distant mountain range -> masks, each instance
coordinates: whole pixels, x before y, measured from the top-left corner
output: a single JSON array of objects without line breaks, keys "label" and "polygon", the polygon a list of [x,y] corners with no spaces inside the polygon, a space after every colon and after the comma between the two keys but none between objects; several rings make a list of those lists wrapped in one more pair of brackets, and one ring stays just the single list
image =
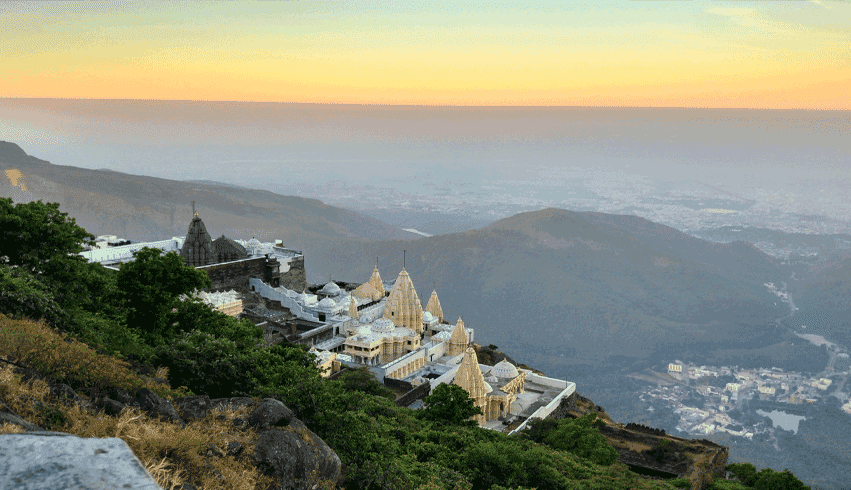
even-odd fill
[{"label": "distant mountain range", "polygon": [[338,249],[344,249],[351,243],[384,239],[410,240],[421,237],[358,213],[326,205],[314,199],[278,195],[271,192],[212,182],[183,182],[103,170],[93,170],[53,164],[28,155],[15,143],[0,142],[0,172],[7,174],[0,177],[0,197],[11,197],[17,202],[40,200],[61,203],[60,210],[75,218],[77,223],[95,235],[110,234],[136,241],[152,241],[185,235],[192,217],[192,200],[210,233],[215,238],[223,234],[231,238],[246,239],[254,237],[267,242],[280,238],[287,247],[306,251],[306,266],[316,282],[326,275],[317,276],[317,261],[325,262]]},{"label": "distant mountain range", "polygon": [[155,240],[186,234],[193,200],[211,235],[237,238],[282,239],[285,245],[305,252],[308,281],[323,282],[328,278],[361,283],[369,277],[377,256],[383,278],[392,281],[402,267],[402,249],[407,250],[406,266],[424,304],[434,285],[451,322],[461,314],[480,343],[493,343],[525,363],[560,375],[570,364],[606,362],[610,358],[644,359],[662,353],[670,357],[707,356],[716,349],[765,345],[780,342],[773,320],[789,312],[763,284],[786,279],[775,261],[746,242],[710,243],[638,217],[548,209],[516,215],[479,229],[431,237],[419,236],[357,213],[326,205],[318,201],[204,181],[184,182],[106,171],[54,165],[27,155],[16,145],[0,143],[0,170],[20,173],[0,181],[0,195],[19,201],[41,199],[62,204],[60,208],[93,234],[111,234],[134,240]]}]

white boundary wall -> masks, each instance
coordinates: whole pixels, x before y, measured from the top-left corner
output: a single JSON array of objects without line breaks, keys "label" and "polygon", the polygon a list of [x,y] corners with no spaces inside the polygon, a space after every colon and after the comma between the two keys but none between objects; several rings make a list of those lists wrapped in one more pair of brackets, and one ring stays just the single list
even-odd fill
[{"label": "white boundary wall", "polygon": [[261,280],[256,278],[249,278],[249,283],[255,291],[265,298],[275,301],[280,301],[282,306],[289,309],[296,317],[312,321],[319,322],[318,318],[310,313],[306,312],[302,307],[295,299],[291,298],[281,291],[266,284]]},{"label": "white boundary wall", "polygon": [[[509,433],[509,435],[513,435],[524,429],[529,421],[533,419],[543,419],[550,415],[560,404],[561,400],[575,392],[575,383],[569,382],[565,382],[561,380],[555,380],[551,378],[544,378],[549,380],[558,381],[562,383],[567,383],[567,385],[551,402],[537,410],[531,415],[518,427]],[[536,380],[534,383],[543,384]]]},{"label": "white boundary wall", "polygon": [[83,252],[79,254],[85,258],[90,262],[100,262],[121,260],[132,259],[133,252],[140,250],[145,247],[153,248],[157,248],[166,252],[173,251],[180,252],[185,238],[177,237],[171,239],[154,242],[137,243],[115,247],[111,247]]}]

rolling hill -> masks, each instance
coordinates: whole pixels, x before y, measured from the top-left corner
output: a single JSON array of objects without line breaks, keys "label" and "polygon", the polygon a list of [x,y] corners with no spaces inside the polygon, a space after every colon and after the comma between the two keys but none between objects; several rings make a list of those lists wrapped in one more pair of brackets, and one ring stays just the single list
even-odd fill
[{"label": "rolling hill", "polygon": [[[77,223],[95,235],[105,234],[116,235],[131,240],[150,241],[185,235],[192,216],[191,205],[192,200],[213,237],[224,234],[232,238],[248,239],[254,236],[263,241],[281,239],[286,246],[299,250],[311,250],[306,255],[307,273],[316,273],[318,264],[334,256],[334,250],[344,249],[351,243],[384,239],[411,240],[420,236],[388,225],[378,220],[350,211],[326,205],[317,200],[282,195],[224,184],[176,181],[104,170],[93,170],[53,164],[28,155],[15,143],[0,142],[0,183],[0,196],[13,198],[16,202],[43,201],[60,203],[60,210],[75,218]],[[317,275],[308,279],[317,281],[326,276]]]}]

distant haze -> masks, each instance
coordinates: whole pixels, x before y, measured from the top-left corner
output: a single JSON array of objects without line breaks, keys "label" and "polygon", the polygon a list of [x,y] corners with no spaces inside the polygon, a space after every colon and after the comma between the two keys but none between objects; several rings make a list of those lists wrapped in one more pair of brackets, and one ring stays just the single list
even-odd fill
[{"label": "distant haze", "polygon": [[[496,201],[529,204],[484,220],[489,223],[519,210],[553,206],[630,214],[629,201],[704,192],[704,197],[727,195],[747,206],[847,221],[851,211],[844,193],[851,181],[851,111],[733,110],[708,109],[441,107],[335,105],[228,102],[126,101],[34,99],[0,99],[0,139],[18,142],[28,153],[58,164],[175,179],[211,180],[331,201],[348,195],[351,202],[335,204],[353,208],[366,197],[455,196],[472,204]],[[661,217],[635,212],[651,219],[675,225]],[[704,208],[728,207],[732,204],[708,204]],[[587,200],[596,200],[595,206],[581,206]]]}]

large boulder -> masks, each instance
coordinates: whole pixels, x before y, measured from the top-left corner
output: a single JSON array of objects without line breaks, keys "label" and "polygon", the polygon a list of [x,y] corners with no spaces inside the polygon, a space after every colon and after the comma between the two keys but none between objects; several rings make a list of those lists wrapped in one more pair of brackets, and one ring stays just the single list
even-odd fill
[{"label": "large boulder", "polygon": [[296,418],[292,418],[286,427],[274,427],[259,432],[255,444],[254,461],[259,470],[272,477],[276,481],[274,490],[311,490],[324,487],[325,482],[330,482],[335,486],[341,475],[341,461],[331,448]]},{"label": "large boulder", "polygon": [[140,409],[152,418],[172,422],[177,424],[184,428],[186,424],[172,404],[147,388],[142,388],[136,391],[135,396],[131,395],[123,390],[117,389],[110,392],[110,396],[106,396],[98,401],[97,405],[110,415],[118,415],[126,406],[132,406]]},{"label": "large boulder", "polygon": [[[114,390],[91,403],[81,398],[67,385],[51,386],[51,399],[79,403],[87,408],[100,408],[110,415],[117,415],[128,406],[138,407],[153,418],[174,422],[183,427],[192,419],[204,418],[216,406],[233,411],[247,406],[250,410],[247,418],[235,417],[232,422],[233,426],[243,431],[255,428],[254,448],[254,461],[259,470],[273,478],[275,490],[302,490],[322,488],[329,482],[336,484],[341,475],[341,461],[330,447],[303,424],[283,402],[272,398],[239,397],[212,399],[205,395],[186,397],[176,400],[173,404],[144,387],[132,394],[122,390]],[[39,427],[26,421],[0,403],[0,423],[6,422],[21,426],[25,431],[45,431]],[[212,445],[208,448],[207,457],[219,458],[227,456],[234,457],[242,453],[246,447],[237,442],[229,442],[225,450]],[[216,419],[223,423],[228,417],[220,414]],[[221,477],[210,465],[207,471]],[[185,485],[183,489],[192,489],[191,485]]]},{"label": "large boulder", "polygon": [[212,402],[208,395],[203,395],[199,396],[189,396],[177,399],[173,403],[174,406],[181,418],[186,421],[194,419],[201,419],[205,418],[207,414],[213,407]]},{"label": "large boulder", "polygon": [[275,426],[280,427],[287,426],[293,418],[294,414],[291,410],[278,400],[270,398],[264,398],[261,402],[252,412],[248,417],[248,424],[253,427],[266,428]]}]

